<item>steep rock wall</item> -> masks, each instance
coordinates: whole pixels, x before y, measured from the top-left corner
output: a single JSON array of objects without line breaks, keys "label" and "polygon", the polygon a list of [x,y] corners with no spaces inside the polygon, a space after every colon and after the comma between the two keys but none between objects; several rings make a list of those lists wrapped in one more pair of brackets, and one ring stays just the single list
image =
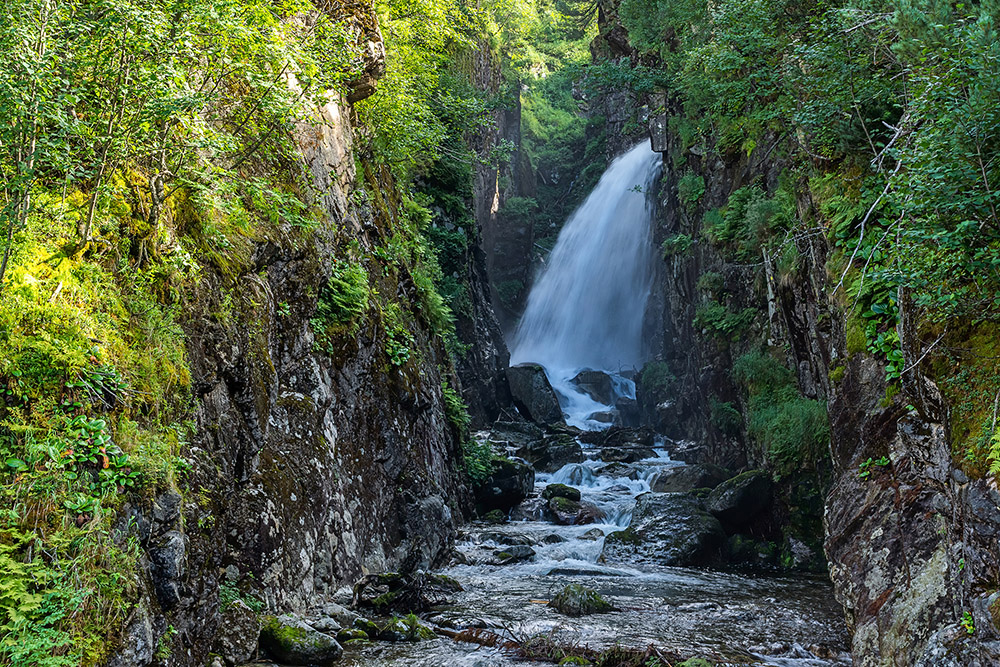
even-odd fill
[{"label": "steep rock wall", "polygon": [[[387,356],[388,327],[383,305],[418,303],[417,288],[406,271],[380,262],[372,251],[388,240],[400,204],[389,172],[354,152],[349,102],[331,101],[312,122],[299,124],[294,135],[321,219],[314,229],[283,228],[253,242],[248,266],[235,275],[206,264],[198,295],[199,313],[184,324],[195,397],[193,437],[183,453],[190,468],[177,487],[146,505],[126,507],[120,522],[120,533],[136,535],[142,548],[141,599],[126,629],[123,647],[111,665],[161,664],[164,647],[173,665],[204,665],[226,623],[219,597],[253,599],[276,611],[305,611],[363,573],[433,567],[450,552],[456,529],[470,505],[460,468],[460,436],[446,418],[441,382],[456,382],[443,343],[415,313],[406,328],[413,334],[408,360],[398,364]],[[370,304],[353,331],[318,346],[313,318],[335,262],[353,242],[381,304]],[[475,377],[489,378],[496,349],[466,362]],[[380,73],[381,38],[367,32],[373,60],[364,70],[373,77]],[[360,25],[374,25],[374,17],[361,16]],[[360,157],[364,173],[356,173],[355,158]]]}]

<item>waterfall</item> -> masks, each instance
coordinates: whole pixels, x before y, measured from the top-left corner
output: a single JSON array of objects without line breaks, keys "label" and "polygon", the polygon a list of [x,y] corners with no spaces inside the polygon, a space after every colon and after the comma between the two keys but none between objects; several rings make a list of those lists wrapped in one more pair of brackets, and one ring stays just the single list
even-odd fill
[{"label": "waterfall", "polygon": [[652,205],[648,195],[660,168],[660,154],[652,152],[644,141],[613,161],[592,192],[565,224],[543,270],[529,294],[526,310],[515,332],[511,346],[511,363],[535,362],[543,366],[558,395],[569,422],[584,427],[596,427],[586,419],[589,414],[608,408],[576,390],[569,381],[583,368],[615,373],[639,367],[646,360],[642,336],[644,314],[653,279],[654,255],[651,236]]}]

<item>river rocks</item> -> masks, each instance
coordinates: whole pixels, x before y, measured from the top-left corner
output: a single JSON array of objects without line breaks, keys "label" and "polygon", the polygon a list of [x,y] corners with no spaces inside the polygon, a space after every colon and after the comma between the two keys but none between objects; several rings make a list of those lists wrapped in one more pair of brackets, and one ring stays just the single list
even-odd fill
[{"label": "river rocks", "polygon": [[260,646],[269,656],[284,664],[326,667],[332,664],[341,657],[343,650],[336,640],[317,631],[300,619],[290,614],[276,617],[272,616],[265,619],[260,634]]},{"label": "river rocks", "polygon": [[649,458],[653,458],[657,455],[654,450],[650,448],[642,446],[627,446],[623,447],[604,448],[600,452],[600,457],[603,461],[608,462],[634,463]]},{"label": "river rocks", "polygon": [[591,614],[611,612],[618,610],[601,596],[597,592],[577,584],[568,585],[548,603],[548,606],[568,616],[577,617]]},{"label": "river rocks", "polygon": [[542,492],[542,497],[547,500],[557,497],[566,498],[573,501],[580,501],[581,497],[580,490],[564,484],[554,483],[545,487]]},{"label": "river rocks", "polygon": [[605,540],[604,555],[607,560],[617,562],[651,560],[660,564],[677,566],[704,565],[719,561],[726,541],[726,535],[719,521],[707,511],[698,499],[688,495],[676,493],[661,494],[645,493],[638,497],[631,524],[626,530],[610,534]]},{"label": "river rocks", "polygon": [[537,440],[524,444],[516,450],[516,454],[530,463],[539,472],[554,472],[568,464],[581,462],[585,459],[581,446],[574,437],[568,434],[558,433],[546,435]]},{"label": "river rocks", "polygon": [[492,510],[507,512],[531,494],[534,488],[534,472],[530,466],[514,460],[504,460],[496,463],[494,470],[481,486],[476,489],[476,496],[477,506],[482,514]]},{"label": "river rocks", "polygon": [[420,622],[416,616],[411,614],[403,618],[394,618],[387,622],[378,632],[378,639],[385,641],[417,641],[434,638],[435,634],[431,628]]},{"label": "river rocks", "polygon": [[425,611],[434,606],[446,603],[450,594],[462,590],[460,584],[452,578],[443,575],[418,572],[414,574],[385,573],[368,575],[359,580],[354,586],[352,607],[370,609],[380,614],[399,613],[417,613]]},{"label": "river rocks", "polygon": [[711,464],[695,464],[674,467],[663,470],[650,483],[651,490],[655,492],[686,492],[701,488],[708,488],[713,489],[731,477],[730,473],[722,467]]},{"label": "river rocks", "polygon": [[730,525],[740,526],[749,522],[771,504],[773,484],[769,472],[757,470],[743,473],[718,485],[709,496],[706,503],[707,509],[722,521]]},{"label": "river rocks", "polygon": [[531,547],[523,545],[509,546],[497,551],[496,556],[502,565],[530,559],[534,557],[536,553]]},{"label": "river rocks", "polygon": [[522,363],[507,369],[507,376],[512,398],[516,407],[526,417],[539,424],[555,424],[563,421],[563,415],[555,392],[545,374],[544,368],[538,364]]},{"label": "river rocks", "polygon": [[250,609],[242,600],[238,599],[226,606],[222,613],[222,622],[216,637],[214,651],[221,655],[228,665],[245,663],[251,659],[256,652],[261,629],[261,624],[257,614]]},{"label": "river rocks", "polygon": [[597,370],[584,370],[577,374],[571,381],[579,389],[595,401],[605,405],[611,405],[614,401],[615,397],[614,386],[612,378],[608,373]]},{"label": "river rocks", "polygon": [[600,509],[590,503],[575,501],[562,497],[557,496],[549,500],[548,508],[555,523],[562,525],[580,525],[592,523],[604,517]]}]

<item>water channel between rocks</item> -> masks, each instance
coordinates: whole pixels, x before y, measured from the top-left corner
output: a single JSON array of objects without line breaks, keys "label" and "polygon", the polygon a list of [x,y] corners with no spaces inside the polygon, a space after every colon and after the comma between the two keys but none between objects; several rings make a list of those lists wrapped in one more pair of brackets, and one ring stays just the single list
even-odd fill
[{"label": "water channel between rocks", "polygon": [[[664,468],[683,464],[671,461],[662,449],[655,456],[627,466],[603,463],[592,450],[584,463],[567,465],[555,473],[536,475],[536,495],[549,483],[565,483],[582,491],[582,500],[594,504],[605,513],[604,523],[565,526],[527,517],[538,504],[529,497],[512,515],[526,517],[499,526],[476,522],[461,536],[458,548],[470,564],[453,565],[442,572],[459,580],[464,589],[447,608],[427,616],[428,620],[447,627],[486,627],[520,637],[553,632],[560,642],[573,645],[645,647],[650,644],[687,653],[753,658],[760,664],[803,667],[852,664],[846,650],[848,640],[841,611],[825,578],[812,575],[766,576],[622,562],[601,562],[605,535],[628,526],[637,495],[649,491],[649,481]],[[346,650],[344,664],[358,667],[379,665],[480,666],[531,664],[493,649],[442,637],[415,643],[375,643]],[[569,583],[581,583],[598,591],[620,611],[577,618],[568,618],[543,604]],[[497,553],[513,552],[512,546],[530,546],[535,555],[509,564],[497,565]],[[624,477],[601,474],[607,468],[627,473]]]}]

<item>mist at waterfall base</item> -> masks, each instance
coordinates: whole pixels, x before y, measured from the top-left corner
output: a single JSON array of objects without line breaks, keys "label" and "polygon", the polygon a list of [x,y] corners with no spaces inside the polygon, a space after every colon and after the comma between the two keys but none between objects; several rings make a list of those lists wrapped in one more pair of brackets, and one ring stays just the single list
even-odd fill
[{"label": "mist at waterfall base", "polygon": [[660,154],[652,152],[645,140],[612,162],[593,191],[566,222],[541,274],[529,294],[527,306],[511,342],[511,365],[528,362],[542,365],[560,400],[568,424],[591,430],[608,426],[590,418],[594,414],[614,408],[597,402],[570,382],[583,369],[603,370],[616,377],[615,390],[618,395],[635,398],[635,383],[623,376],[640,367],[647,357],[642,336],[644,314],[653,281],[655,255],[652,243],[653,206],[648,195],[660,170]]}]

